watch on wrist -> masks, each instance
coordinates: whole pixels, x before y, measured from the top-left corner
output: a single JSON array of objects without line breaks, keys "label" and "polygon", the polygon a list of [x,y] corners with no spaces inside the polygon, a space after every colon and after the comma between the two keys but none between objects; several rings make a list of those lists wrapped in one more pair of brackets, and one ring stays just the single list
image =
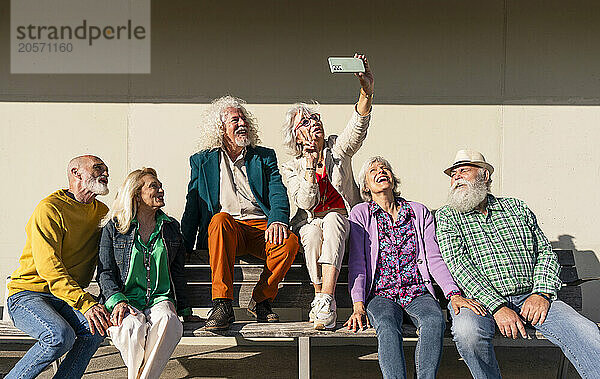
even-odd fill
[{"label": "watch on wrist", "polygon": [[550,303],[552,302],[552,300],[547,294],[539,292],[534,293],[542,297]]}]

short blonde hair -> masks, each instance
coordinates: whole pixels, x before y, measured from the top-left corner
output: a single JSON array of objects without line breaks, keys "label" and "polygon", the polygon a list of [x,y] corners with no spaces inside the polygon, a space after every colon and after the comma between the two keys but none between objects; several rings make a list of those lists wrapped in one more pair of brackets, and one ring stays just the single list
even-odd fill
[{"label": "short blonde hair", "polygon": [[399,187],[400,182],[398,178],[394,173],[393,169],[390,163],[384,158],[380,156],[373,156],[366,161],[363,165],[360,171],[359,176],[359,180],[360,194],[364,201],[372,201],[372,196],[366,185],[366,175],[368,170],[372,164],[377,163],[383,164],[386,168],[390,170],[393,182],[393,192],[395,197],[400,196],[400,192]]},{"label": "short blonde hair", "polygon": [[131,225],[133,219],[137,213],[137,204],[135,197],[140,194],[144,183],[142,179],[147,175],[151,175],[158,179],[155,168],[143,168],[132,171],[126,178],[124,182],[119,189],[107,215],[102,219],[101,224],[102,228],[112,219],[115,223],[116,229],[122,234],[127,233]]}]

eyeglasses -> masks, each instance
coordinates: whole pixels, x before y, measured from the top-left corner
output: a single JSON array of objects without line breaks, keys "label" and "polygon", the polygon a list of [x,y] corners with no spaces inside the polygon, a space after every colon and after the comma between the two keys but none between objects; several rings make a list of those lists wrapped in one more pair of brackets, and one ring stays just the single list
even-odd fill
[{"label": "eyeglasses", "polygon": [[309,117],[303,117],[298,123],[294,129],[296,130],[301,127],[306,127],[310,126],[311,122],[311,120],[316,122],[314,123],[319,123],[320,121],[320,114],[316,113],[312,113]]}]

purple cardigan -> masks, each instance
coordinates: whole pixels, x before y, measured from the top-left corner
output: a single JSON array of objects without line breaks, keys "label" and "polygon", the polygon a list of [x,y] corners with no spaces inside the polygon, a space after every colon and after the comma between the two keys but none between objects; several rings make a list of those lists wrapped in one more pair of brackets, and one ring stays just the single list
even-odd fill
[{"label": "purple cardigan", "polygon": [[[348,284],[351,297],[353,302],[365,302],[372,289],[379,252],[379,244],[376,218],[369,213],[369,202],[364,202],[357,205],[351,210],[349,218],[351,226],[348,264],[349,272]],[[415,214],[415,218],[412,221],[416,231],[417,245],[417,263],[419,271],[429,292],[435,297],[431,279],[435,279],[445,295],[459,290],[441,256],[435,233],[434,219],[430,212],[423,204],[409,201],[410,206]]]}]

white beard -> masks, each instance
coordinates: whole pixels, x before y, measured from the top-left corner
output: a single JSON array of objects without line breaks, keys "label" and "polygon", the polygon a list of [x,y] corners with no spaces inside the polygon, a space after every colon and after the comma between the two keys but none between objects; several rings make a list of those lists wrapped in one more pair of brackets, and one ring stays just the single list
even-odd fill
[{"label": "white beard", "polygon": [[238,130],[239,131],[243,131],[248,132],[248,129],[244,127],[241,127],[236,130],[235,141],[236,145],[240,147],[245,147],[249,145],[250,145],[250,140],[247,134],[245,135],[237,135]]},{"label": "white beard", "polygon": [[[459,179],[455,181],[454,185],[450,188],[447,201],[448,201],[449,206],[459,212],[464,213],[474,210],[486,197],[488,193],[488,190],[484,179],[478,176],[473,183],[463,179]],[[458,184],[464,184],[465,186],[458,188]]]},{"label": "white beard", "polygon": [[109,190],[108,185],[99,181],[101,177],[96,178],[92,177],[88,178],[84,183],[85,188],[96,195],[107,195],[109,192]]}]

